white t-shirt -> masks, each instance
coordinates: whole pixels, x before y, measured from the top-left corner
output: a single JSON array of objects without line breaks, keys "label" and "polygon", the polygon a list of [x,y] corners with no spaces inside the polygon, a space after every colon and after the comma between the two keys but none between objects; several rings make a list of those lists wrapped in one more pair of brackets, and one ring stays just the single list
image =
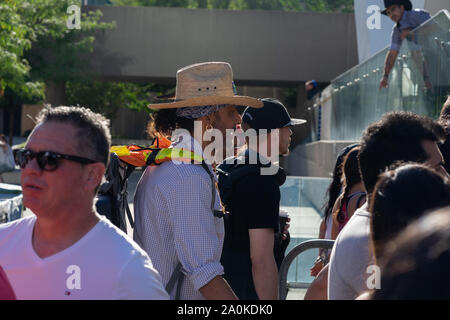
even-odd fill
[{"label": "white t-shirt", "polygon": [[339,234],[333,247],[330,259],[329,268],[328,291],[328,298],[331,300],[351,300],[356,298],[369,289],[367,286],[367,280],[371,274],[367,268],[374,263],[374,256],[370,247],[370,216],[367,201],[362,207],[356,210],[354,214]]},{"label": "white t-shirt", "polygon": [[163,288],[160,275],[153,267],[149,258],[145,252],[124,233],[117,228],[105,218],[101,219],[91,230],[78,241],[68,248],[53,255],[42,259],[37,255],[32,246],[32,235],[37,216],[33,215],[7,224],[0,225],[0,264],[6,273],[18,299],[55,299],[59,300],[96,299],[168,299],[168,295]]}]

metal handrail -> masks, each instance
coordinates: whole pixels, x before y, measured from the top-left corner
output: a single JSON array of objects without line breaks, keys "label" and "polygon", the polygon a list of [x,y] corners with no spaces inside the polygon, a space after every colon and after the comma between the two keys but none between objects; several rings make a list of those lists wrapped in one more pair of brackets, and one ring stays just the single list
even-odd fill
[{"label": "metal handrail", "polygon": [[286,256],[283,260],[279,272],[279,296],[280,300],[285,300],[287,296],[288,291],[287,278],[288,271],[290,266],[296,257],[303,252],[310,249],[320,248],[323,249],[331,249],[334,244],[334,240],[315,239],[302,242],[293,248]]}]

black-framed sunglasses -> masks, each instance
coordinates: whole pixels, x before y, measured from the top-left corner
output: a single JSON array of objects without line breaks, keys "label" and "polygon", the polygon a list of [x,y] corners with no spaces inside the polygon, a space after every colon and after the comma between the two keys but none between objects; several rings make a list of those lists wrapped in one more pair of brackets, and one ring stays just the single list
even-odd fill
[{"label": "black-framed sunglasses", "polygon": [[60,159],[63,159],[77,162],[83,164],[89,164],[99,162],[94,160],[76,156],[62,154],[51,151],[43,151],[35,152],[29,149],[23,149],[15,150],[14,154],[15,162],[20,168],[24,169],[29,162],[34,158],[36,158],[39,168],[44,171],[53,171],[57,169],[59,164]]}]

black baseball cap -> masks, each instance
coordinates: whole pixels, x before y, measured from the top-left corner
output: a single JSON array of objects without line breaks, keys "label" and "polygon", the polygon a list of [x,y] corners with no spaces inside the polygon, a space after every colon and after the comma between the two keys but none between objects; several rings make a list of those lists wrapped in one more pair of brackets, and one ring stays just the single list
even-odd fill
[{"label": "black baseball cap", "polygon": [[291,118],[285,106],[279,101],[275,99],[269,98],[265,98],[260,100],[265,104],[262,108],[255,108],[247,107],[242,115],[242,121],[247,123],[249,126],[257,131],[261,129],[266,129],[268,133],[273,129],[278,129],[290,126],[303,124],[308,121],[301,119],[295,119]]},{"label": "black baseball cap", "polygon": [[405,9],[405,10],[410,11],[412,10],[412,4],[410,0],[384,0],[385,9],[382,11],[381,12],[382,14],[387,15],[387,10],[390,6],[395,5],[404,5]]}]

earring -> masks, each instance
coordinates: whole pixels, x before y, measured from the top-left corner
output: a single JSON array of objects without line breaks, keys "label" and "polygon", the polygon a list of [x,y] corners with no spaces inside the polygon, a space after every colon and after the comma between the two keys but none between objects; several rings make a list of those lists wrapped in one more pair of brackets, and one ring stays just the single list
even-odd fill
[{"label": "earring", "polygon": [[207,130],[212,130],[213,128],[214,127],[210,124],[207,124],[206,129]]}]

